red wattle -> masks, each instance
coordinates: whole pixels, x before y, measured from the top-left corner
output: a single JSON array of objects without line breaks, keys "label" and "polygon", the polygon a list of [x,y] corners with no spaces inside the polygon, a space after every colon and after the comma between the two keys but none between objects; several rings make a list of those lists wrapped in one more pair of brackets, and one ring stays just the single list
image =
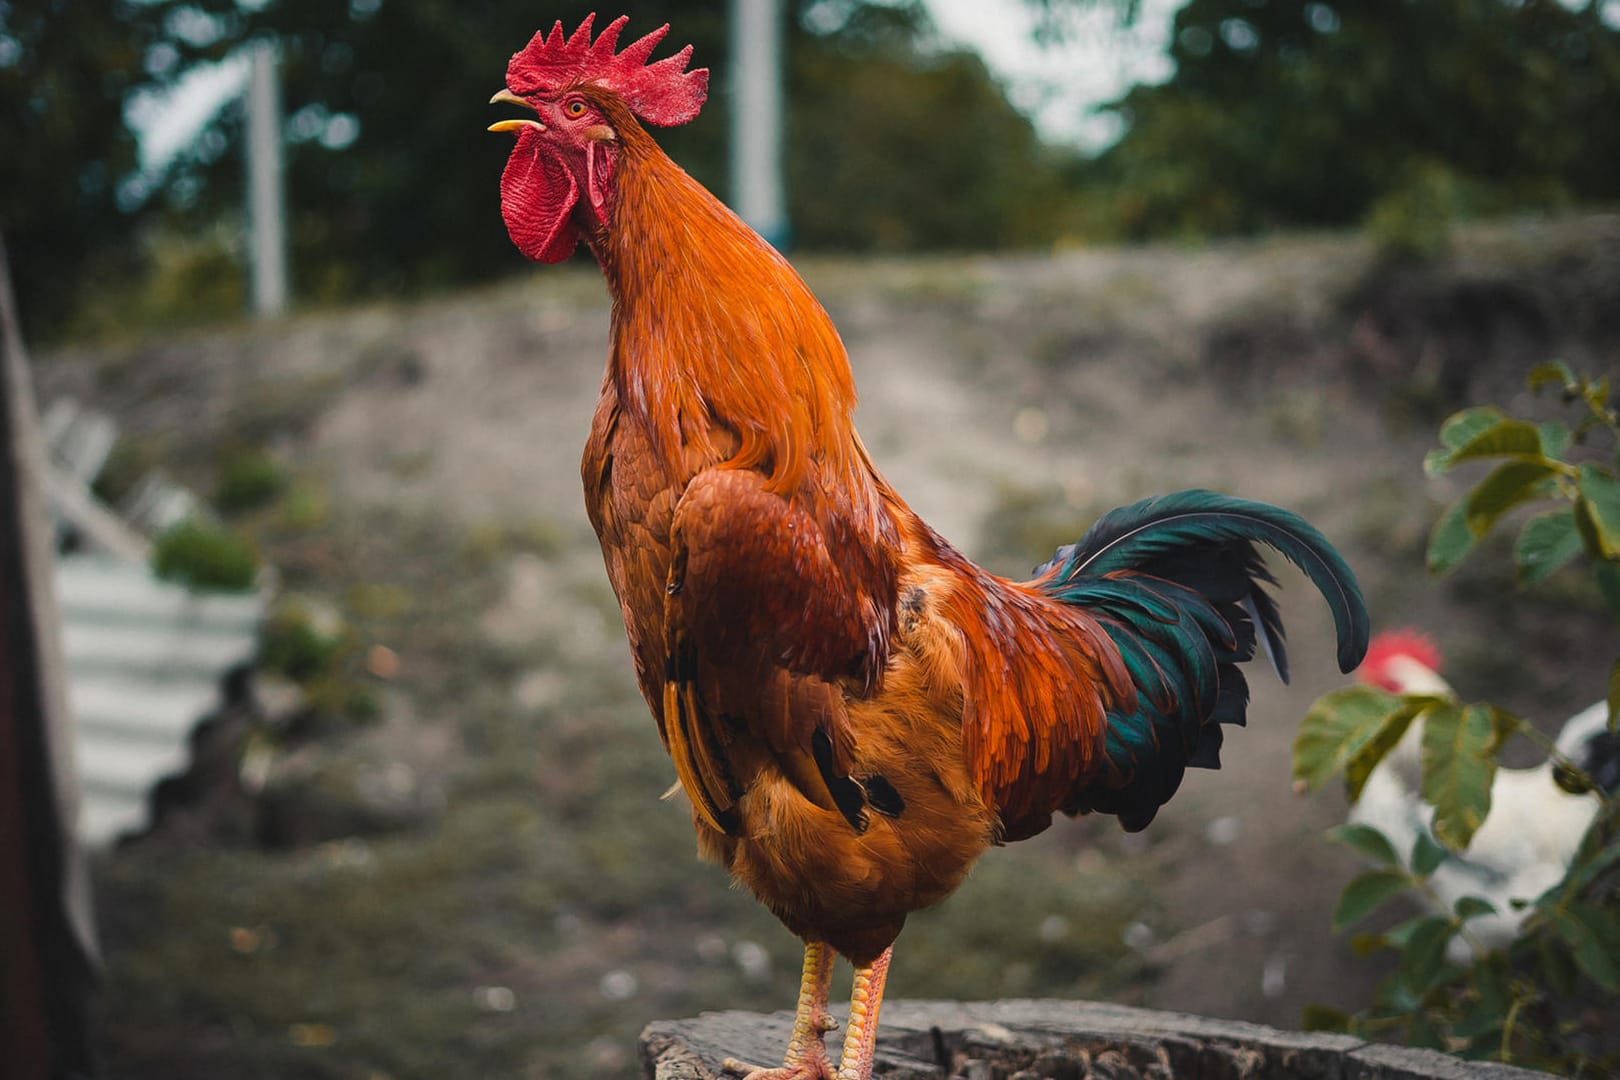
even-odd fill
[{"label": "red wattle", "polygon": [[568,258],[577,247],[578,235],[569,217],[578,196],[578,188],[569,169],[546,149],[539,132],[524,129],[520,134],[501,178],[502,214],[513,242],[528,258],[547,263],[556,263]]}]

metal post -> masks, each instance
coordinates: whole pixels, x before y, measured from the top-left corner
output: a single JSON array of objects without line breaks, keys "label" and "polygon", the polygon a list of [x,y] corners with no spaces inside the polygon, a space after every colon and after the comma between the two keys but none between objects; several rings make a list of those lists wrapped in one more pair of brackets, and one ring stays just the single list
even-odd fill
[{"label": "metal post", "polygon": [[769,242],[782,248],[790,236],[781,166],[783,101],[781,68],[783,27],[780,0],[732,0],[730,33],[733,80],[732,109],[732,191],[737,213]]},{"label": "metal post", "polygon": [[281,129],[276,49],[273,43],[264,40],[251,47],[250,77],[247,98],[248,137],[247,141],[252,299],[254,313],[261,317],[273,317],[285,311],[288,300]]}]

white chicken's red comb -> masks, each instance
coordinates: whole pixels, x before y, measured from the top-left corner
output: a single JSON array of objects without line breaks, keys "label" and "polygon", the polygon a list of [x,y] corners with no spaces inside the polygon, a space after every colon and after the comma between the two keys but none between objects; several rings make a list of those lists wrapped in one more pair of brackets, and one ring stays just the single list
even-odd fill
[{"label": "white chicken's red comb", "polygon": [[1411,659],[1436,673],[1440,671],[1442,663],[1440,651],[1432,639],[1416,629],[1404,628],[1375,634],[1370,641],[1364,661],[1357,670],[1357,678],[1362,682],[1401,693],[1401,684],[1389,671],[1390,662],[1399,659]]},{"label": "white chicken's red comb", "polygon": [[524,49],[512,56],[507,73],[508,88],[519,95],[542,91],[553,92],[590,82],[615,92],[642,120],[662,126],[680,125],[696,117],[706,99],[709,69],[685,70],[692,52],[691,46],[649,65],[645,62],[669,30],[668,23],[637,40],[615,55],[614,48],[629,16],[619,16],[592,42],[593,14],[587,16],[573,34],[565,36],[562,23],[558,20],[548,35],[538,31]]}]

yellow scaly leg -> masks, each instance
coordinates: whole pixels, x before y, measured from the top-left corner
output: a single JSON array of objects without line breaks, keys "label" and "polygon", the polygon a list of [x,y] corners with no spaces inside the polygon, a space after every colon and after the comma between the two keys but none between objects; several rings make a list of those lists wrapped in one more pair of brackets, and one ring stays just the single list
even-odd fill
[{"label": "yellow scaly leg", "polygon": [[836,1080],[870,1080],[872,1071],[880,1009],[887,974],[892,956],[892,945],[870,965],[856,969],[851,998],[849,1021]]},{"label": "yellow scaly leg", "polygon": [[833,950],[822,942],[806,942],[803,972],[795,1020],[783,1065],[778,1068],[761,1068],[730,1059],[723,1061],[724,1071],[744,1074],[744,1080],[835,1080],[824,1042],[824,1033],[837,1026],[827,1007],[833,962]]}]

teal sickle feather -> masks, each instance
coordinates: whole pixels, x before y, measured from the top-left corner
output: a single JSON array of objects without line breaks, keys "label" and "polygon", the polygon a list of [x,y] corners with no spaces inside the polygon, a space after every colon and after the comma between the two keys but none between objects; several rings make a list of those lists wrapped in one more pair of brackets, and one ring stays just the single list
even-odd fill
[{"label": "teal sickle feather", "polygon": [[1113,510],[1036,572],[1035,585],[1060,601],[1083,607],[1100,620],[1121,655],[1138,692],[1135,710],[1109,713],[1102,771],[1079,785],[1064,808],[1068,813],[1101,812],[1116,814],[1128,831],[1143,828],[1176,790],[1187,766],[1218,768],[1223,724],[1243,725],[1248,701],[1248,683],[1238,666],[1263,651],[1286,682],[1287,663],[1281,614],[1264,586],[1275,583],[1255,545],[1272,547],[1298,566],[1326,598],[1335,622],[1340,670],[1351,671],[1360,663],[1368,643],[1369,620],[1355,574],[1321,533],[1294,514],[1274,506],[1191,489]]}]

